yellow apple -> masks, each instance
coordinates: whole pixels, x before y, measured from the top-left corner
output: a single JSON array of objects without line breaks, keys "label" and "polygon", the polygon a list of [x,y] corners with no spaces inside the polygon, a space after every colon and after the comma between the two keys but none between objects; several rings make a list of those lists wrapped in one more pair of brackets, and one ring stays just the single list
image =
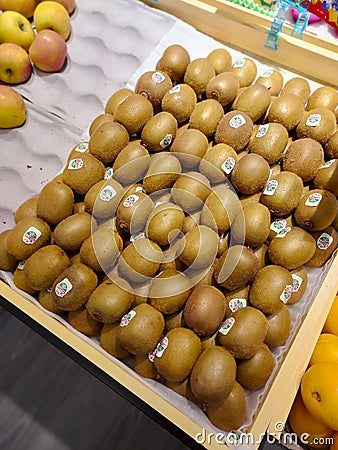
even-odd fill
[{"label": "yellow apple", "polygon": [[28,18],[32,17],[36,6],[36,0],[0,0],[0,10],[5,11],[9,10],[18,12]]},{"label": "yellow apple", "polygon": [[34,16],[33,18],[36,29],[38,32],[45,29],[50,29],[58,33],[66,40],[67,40],[70,34],[71,30],[70,18],[68,13],[64,6],[54,1],[45,1],[38,4],[34,12]]},{"label": "yellow apple", "polygon": [[[61,4],[65,7],[69,14],[72,14],[75,9],[76,4],[75,0],[51,0],[53,1]],[[45,0],[40,0],[40,2],[47,1]]]},{"label": "yellow apple", "polygon": [[0,43],[14,43],[22,47],[28,51],[29,47],[33,41],[35,36],[33,29],[30,23],[26,17],[19,13],[15,11],[6,11],[0,15]]},{"label": "yellow apple", "polygon": [[21,47],[16,44],[10,43],[5,43],[0,45],[0,81],[10,84],[16,84],[21,83],[27,80],[31,73],[31,65],[29,56],[27,52]]},{"label": "yellow apple", "polygon": [[26,110],[24,101],[20,94],[15,90],[8,86],[0,85],[0,128],[12,128],[20,126],[25,122],[26,118]]}]

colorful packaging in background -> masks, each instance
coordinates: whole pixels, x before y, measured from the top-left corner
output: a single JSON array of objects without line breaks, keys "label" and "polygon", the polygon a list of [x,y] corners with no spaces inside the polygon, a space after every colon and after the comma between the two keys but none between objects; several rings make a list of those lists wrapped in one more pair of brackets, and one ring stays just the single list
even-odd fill
[{"label": "colorful packaging in background", "polygon": [[338,31],[338,0],[311,0],[311,1],[308,7],[308,11],[314,14],[327,23],[332,26]]}]

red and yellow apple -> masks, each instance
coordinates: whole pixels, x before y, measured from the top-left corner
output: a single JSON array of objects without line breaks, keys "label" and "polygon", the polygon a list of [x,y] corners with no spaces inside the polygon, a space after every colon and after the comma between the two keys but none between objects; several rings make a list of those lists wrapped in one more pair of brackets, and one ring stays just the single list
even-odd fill
[{"label": "red and yellow apple", "polygon": [[24,101],[20,94],[15,90],[8,86],[0,85],[0,128],[12,128],[20,126],[25,122],[26,118],[26,110]]},{"label": "red and yellow apple", "polygon": [[36,0],[0,0],[0,10],[5,11],[9,10],[18,12],[28,18],[32,17],[36,6]]},{"label": "red and yellow apple", "polygon": [[[61,4],[65,7],[69,14],[72,14],[75,9],[76,4],[75,0],[51,0],[53,1]],[[47,1],[45,0],[40,0],[40,2]]]},{"label": "red and yellow apple", "polygon": [[0,45],[0,81],[10,84],[16,84],[24,82],[29,78],[32,70],[29,56],[27,52],[21,47],[16,44],[10,43],[4,43]]},{"label": "red and yellow apple", "polygon": [[63,67],[67,54],[67,46],[64,38],[54,31],[50,30],[42,30],[36,36],[29,50],[29,55],[34,65],[39,69],[45,72],[57,72]]},{"label": "red and yellow apple", "polygon": [[70,18],[68,13],[64,6],[54,1],[48,0],[38,4],[34,12],[34,16],[33,18],[36,29],[38,31],[49,29],[54,31],[61,35],[66,41],[69,36],[71,31],[71,27]]},{"label": "red and yellow apple", "polygon": [[15,11],[4,11],[0,16],[0,43],[14,43],[20,46],[28,51],[29,47],[34,39],[34,32],[32,27],[30,23],[26,17],[19,13]]}]

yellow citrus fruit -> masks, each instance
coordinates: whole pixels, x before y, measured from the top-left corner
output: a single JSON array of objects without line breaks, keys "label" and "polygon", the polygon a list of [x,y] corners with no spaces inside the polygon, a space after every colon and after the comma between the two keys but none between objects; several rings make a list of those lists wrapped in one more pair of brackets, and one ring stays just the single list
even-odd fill
[{"label": "yellow citrus fruit", "polygon": [[322,362],[333,362],[338,363],[338,336],[328,333],[322,333],[319,337],[310,360],[309,366]]},{"label": "yellow citrus fruit", "polygon": [[338,431],[336,431],[333,436],[333,443],[330,447],[330,450],[338,450]]},{"label": "yellow citrus fruit", "polygon": [[338,363],[328,362],[323,362],[312,365],[304,374],[301,381],[301,393],[304,404],[306,408],[313,417],[329,428],[334,430],[338,430]]},{"label": "yellow citrus fruit", "polygon": [[335,334],[337,337],[338,335],[338,294],[335,298],[330,310],[323,328],[323,332]]},{"label": "yellow citrus fruit", "polygon": [[327,427],[310,415],[303,402],[301,395],[299,390],[295,399],[288,418],[291,428],[297,435],[302,443],[312,448],[321,449],[329,448],[328,444],[325,445],[325,438],[332,437],[335,432]]}]

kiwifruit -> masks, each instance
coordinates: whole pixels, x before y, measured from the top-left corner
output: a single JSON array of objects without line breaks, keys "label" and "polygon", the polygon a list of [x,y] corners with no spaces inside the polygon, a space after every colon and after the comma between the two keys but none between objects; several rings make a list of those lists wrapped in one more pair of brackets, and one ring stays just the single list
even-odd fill
[{"label": "kiwifruit", "polygon": [[203,95],[206,91],[206,87],[208,83],[215,75],[215,70],[212,64],[209,59],[205,58],[197,58],[189,63],[186,69],[184,76],[184,82],[192,87],[198,96]]},{"label": "kiwifruit", "polygon": [[116,158],[113,164],[113,177],[115,180],[123,185],[128,185],[137,182],[143,178],[149,166],[150,158],[149,154],[146,148],[142,145],[140,140],[136,140],[129,143],[123,148]]},{"label": "kiwifruit", "polygon": [[159,268],[162,257],[162,252],[160,247],[155,243],[146,238],[140,238],[128,245],[122,252],[118,262],[118,269],[121,277],[125,278],[130,282],[134,284],[140,284],[146,282],[149,277],[154,277]]},{"label": "kiwifruit", "polygon": [[254,355],[263,343],[267,332],[267,320],[264,314],[259,310],[250,306],[239,309],[230,315],[221,326],[218,335],[218,342],[224,347],[236,358],[243,359],[249,359]]},{"label": "kiwifruit", "polygon": [[151,283],[148,295],[148,300],[150,304],[164,314],[173,314],[182,309],[191,291],[189,278],[182,273],[174,269],[167,269],[162,272],[153,279]]},{"label": "kiwifruit", "polygon": [[311,91],[310,86],[307,80],[301,77],[294,77],[287,81],[284,86],[281,93],[283,95],[291,93],[292,94],[296,96],[301,100],[303,104],[307,102],[309,98]]},{"label": "kiwifruit", "polygon": [[185,304],[183,313],[185,322],[189,328],[191,328],[198,336],[209,336],[215,333],[221,325],[225,314],[225,308],[224,295],[220,290],[213,286],[209,286],[199,286],[194,289],[189,296]]},{"label": "kiwifruit", "polygon": [[267,265],[269,261],[268,254],[268,246],[267,244],[263,244],[253,249],[254,256],[257,258],[258,262],[258,270],[260,270]]},{"label": "kiwifruit", "polygon": [[135,355],[134,357],[134,361],[133,368],[136,373],[141,376],[145,378],[156,380],[159,378],[158,372],[157,371],[152,361],[150,360],[148,355]]},{"label": "kiwifruit", "polygon": [[141,141],[143,145],[147,148],[152,151],[161,151],[167,147],[172,143],[175,138],[177,130],[177,121],[173,115],[165,111],[161,111],[148,120],[143,128],[141,136]]},{"label": "kiwifruit", "polygon": [[91,137],[99,126],[106,122],[113,122],[114,120],[114,118],[112,114],[108,113],[102,113],[100,114],[94,118],[90,124],[88,132],[89,136]]},{"label": "kiwifruit", "polygon": [[232,291],[225,290],[223,291],[225,299],[225,317],[227,317],[239,309],[244,307],[249,306],[248,300],[249,296],[249,290],[250,284],[246,285]]},{"label": "kiwifruit", "polygon": [[335,116],[333,112],[325,108],[316,108],[309,111],[306,111],[297,126],[296,132],[298,138],[311,138],[317,141],[323,145],[327,142],[330,137],[334,132],[336,128],[336,121]]},{"label": "kiwifruit", "polygon": [[171,79],[171,80],[176,82],[181,81],[183,77],[187,67],[190,62],[190,56],[187,50],[182,46],[178,44],[174,44],[167,47],[158,61],[156,65],[156,69],[167,73]]},{"label": "kiwifruit", "polygon": [[242,214],[237,216],[234,221],[231,229],[232,237],[235,241],[241,243],[244,235],[244,244],[248,246],[255,247],[262,245],[268,238],[270,231],[270,223],[271,221],[270,212],[268,208],[260,203],[256,203],[252,202],[243,207]]},{"label": "kiwifruit", "polygon": [[77,213],[70,216],[63,220],[58,224],[54,230],[53,234],[54,242],[67,252],[75,252],[79,250],[81,246],[85,239],[89,237],[92,231],[93,219],[91,215],[87,213]]},{"label": "kiwifruit", "polygon": [[102,123],[91,136],[89,140],[89,152],[105,164],[109,164],[114,161],[114,160],[119,153],[129,142],[129,135],[125,127],[118,123],[113,121]]},{"label": "kiwifruit", "polygon": [[208,140],[205,134],[201,130],[192,128],[184,131],[177,136],[176,137],[170,149],[171,152],[178,158],[182,165],[185,169],[190,170],[194,169],[199,165],[200,159],[204,157],[208,149]]},{"label": "kiwifruit", "polygon": [[139,133],[147,122],[154,115],[153,106],[149,100],[145,97],[141,95],[137,94],[132,94],[128,96],[116,107],[114,115],[114,120],[124,126],[130,135],[137,133]]},{"label": "kiwifruit", "polygon": [[235,192],[225,185],[221,184],[214,187],[212,191],[206,199],[201,214],[200,223],[214,229],[220,234],[223,234],[229,231],[230,227],[240,210],[241,205]]},{"label": "kiwifruit", "polygon": [[251,85],[255,79],[257,74],[257,67],[255,63],[252,59],[248,58],[239,58],[232,63],[231,72],[235,73],[239,77],[240,87],[247,87]]},{"label": "kiwifruit", "polygon": [[199,166],[200,172],[208,178],[212,184],[216,184],[221,182],[225,180],[225,178],[229,176],[235,165],[238,159],[238,155],[233,148],[226,144],[221,143],[215,145],[211,147],[203,157],[201,161]]},{"label": "kiwifruit", "polygon": [[208,54],[207,58],[211,63],[213,65],[216,75],[220,74],[224,72],[228,72],[231,68],[232,61],[232,57],[231,55],[226,49],[222,48],[217,48],[213,50]]},{"label": "kiwifruit", "polygon": [[306,108],[308,111],[312,110],[316,108],[326,108],[334,112],[338,105],[338,94],[335,88],[327,86],[322,86],[318,88],[310,95]]},{"label": "kiwifruit", "polygon": [[224,114],[223,108],[221,104],[216,100],[212,99],[207,99],[197,103],[192,112],[190,116],[189,123],[189,127],[201,131],[205,136],[210,137],[215,133],[218,124],[222,118]]},{"label": "kiwifruit", "polygon": [[232,105],[232,109],[237,110],[244,112],[255,122],[263,116],[266,112],[268,108],[270,103],[271,95],[268,89],[260,84],[255,84],[244,89],[236,98]]},{"label": "kiwifruit", "polygon": [[181,208],[177,205],[170,203],[163,203],[154,208],[148,219],[146,230],[147,230],[147,236],[153,241],[164,246],[169,244],[170,240],[174,240],[182,229],[185,216]]},{"label": "kiwifruit", "polygon": [[6,248],[7,246],[6,242],[7,240],[8,234],[10,233],[10,229],[9,229],[0,233],[0,270],[9,271],[14,271],[18,263],[18,260],[14,256],[9,253],[8,252]]},{"label": "kiwifruit", "polygon": [[73,208],[73,213],[82,213],[86,212],[85,203],[84,201],[78,201],[80,202],[75,202]]},{"label": "kiwifruit", "polygon": [[270,92],[271,96],[278,96],[283,86],[284,80],[282,75],[280,71],[274,70],[267,70],[258,77],[255,83],[255,84],[259,84],[265,86]]},{"label": "kiwifruit", "polygon": [[218,237],[217,233],[208,227],[203,225],[195,225],[192,229],[185,234],[185,242],[183,250],[179,256],[179,259],[191,269],[201,269],[210,266],[216,257],[218,245]]},{"label": "kiwifruit", "polygon": [[267,333],[264,342],[268,347],[272,348],[284,345],[286,341],[290,334],[291,326],[291,315],[289,310],[287,306],[283,304],[281,309],[275,313],[267,315],[268,327]]},{"label": "kiwifruit", "polygon": [[195,363],[201,352],[201,342],[197,335],[191,330],[186,328],[178,327],[168,332],[161,342],[163,344],[159,351],[156,352],[154,363],[157,370],[164,379],[170,382],[181,382],[189,376]]},{"label": "kiwifruit", "polygon": [[206,408],[206,414],[213,425],[222,430],[229,431],[235,430],[241,427],[245,420],[247,407],[246,406],[246,396],[244,390],[239,383],[235,381],[233,388],[229,395],[225,398],[221,398],[218,402],[208,404]]},{"label": "kiwifruit", "polygon": [[328,158],[332,158],[337,159],[338,157],[338,130],[332,134],[326,143],[324,149],[325,149],[325,153]]},{"label": "kiwifruit", "polygon": [[255,125],[249,142],[247,148],[249,152],[258,154],[264,157],[269,164],[277,163],[281,157],[288,143],[288,131],[282,124],[276,123],[269,123],[262,125]]},{"label": "kiwifruit", "polygon": [[271,169],[270,176],[273,177],[274,177],[282,171],[281,165],[279,163],[275,163],[270,166],[270,171]]},{"label": "kiwifruit", "polygon": [[42,307],[48,311],[53,313],[56,314],[62,314],[64,311],[58,308],[52,299],[51,288],[48,288],[50,289],[40,291],[39,293],[38,300]]},{"label": "kiwifruit", "polygon": [[241,245],[234,245],[224,252],[215,268],[215,279],[221,286],[229,290],[234,290],[247,284],[256,274],[258,266],[258,262],[251,249],[248,248]]},{"label": "kiwifruit", "polygon": [[142,74],[138,79],[136,83],[135,89],[135,93],[146,97],[152,104],[154,108],[159,107],[161,103],[164,96],[166,92],[172,88],[172,82],[170,78],[166,73],[159,70],[154,71],[148,71]]},{"label": "kiwifruit", "polygon": [[95,336],[99,334],[102,328],[102,324],[91,317],[86,307],[84,305],[82,308],[68,312],[68,320],[70,325],[78,331],[88,336]]},{"label": "kiwifruit", "polygon": [[267,120],[269,123],[272,122],[280,123],[289,131],[296,127],[302,118],[304,111],[304,104],[302,100],[294,94],[290,93],[285,93],[274,100],[271,105],[268,112],[267,116]]},{"label": "kiwifruit", "polygon": [[69,266],[69,259],[65,252],[57,245],[46,245],[35,252],[25,261],[25,274],[27,282],[34,290],[46,290],[52,285],[56,277],[65,269]]},{"label": "kiwifruit", "polygon": [[108,271],[113,267],[123,247],[123,241],[117,231],[106,228],[102,228],[95,231],[87,238],[83,242],[80,249],[80,253],[81,261],[83,262],[97,272]]},{"label": "kiwifruit", "polygon": [[75,310],[81,308],[87,301],[91,293],[93,292],[97,285],[98,281],[97,275],[89,267],[82,263],[78,263],[70,266],[63,271],[54,281],[52,288],[52,299],[59,309],[66,311]]},{"label": "kiwifruit", "polygon": [[299,227],[293,227],[290,229],[285,229],[274,237],[270,243],[268,254],[270,259],[273,264],[279,265],[289,270],[294,269],[304,264],[311,259],[315,252],[316,246],[315,240],[310,233]]},{"label": "kiwifruit", "polygon": [[[217,259],[216,258],[212,265],[201,270],[197,270],[196,273],[192,272],[190,277],[191,283],[195,288],[203,286],[215,286],[216,284],[214,277],[214,267],[217,261]],[[219,245],[218,248],[219,250]]]},{"label": "kiwifruit", "polygon": [[119,323],[112,324],[108,323],[103,325],[100,335],[100,344],[103,349],[111,355],[120,360],[123,359],[127,359],[132,355],[128,351],[121,346],[118,340]]},{"label": "kiwifruit", "polygon": [[180,163],[176,156],[167,152],[160,152],[162,153],[155,154],[151,156],[149,167],[147,172],[143,180],[143,185],[148,193],[152,193],[156,191],[160,191],[165,190],[172,187],[182,172],[182,168]]},{"label": "kiwifruit", "polygon": [[5,244],[7,252],[19,260],[25,260],[40,248],[49,243],[51,235],[49,225],[42,219],[35,217],[26,217],[19,221],[10,231],[7,236]]},{"label": "kiwifruit", "polygon": [[[80,158],[82,154],[87,153],[89,153],[89,145],[88,141],[81,141],[73,147],[67,157],[67,162],[68,162],[73,159]],[[59,179],[59,178],[61,174],[59,174],[51,180],[56,182],[58,181],[62,181],[62,178]]]},{"label": "kiwifruit", "polygon": [[336,230],[337,232],[338,228],[338,210],[335,218],[333,222],[332,221],[332,225]]},{"label": "kiwifruit", "polygon": [[286,170],[281,172],[268,181],[261,197],[261,203],[269,208],[272,214],[276,216],[287,216],[298,206],[303,194],[303,183],[301,178],[295,173]]},{"label": "kiwifruit", "polygon": [[268,265],[260,270],[255,277],[251,285],[249,293],[249,299],[251,304],[266,314],[273,314],[280,310],[283,304],[287,302],[291,296],[293,285],[293,280],[289,271],[283,267],[276,265]]},{"label": "kiwifruit", "polygon": [[241,384],[241,386],[250,391],[255,391],[264,386],[268,381],[275,365],[274,357],[269,348],[266,344],[263,344],[250,359],[244,360],[237,362],[236,380]]},{"label": "kiwifruit", "polygon": [[116,181],[112,179],[108,179],[106,180],[102,180],[98,182],[93,186],[89,189],[85,196],[84,200],[85,204],[85,210],[96,218],[99,219],[105,219],[114,216],[118,205],[124,193],[123,187]]},{"label": "kiwifruit", "polygon": [[129,95],[133,94],[133,90],[126,88],[121,88],[116,91],[110,96],[106,102],[105,107],[105,113],[108,113],[114,116],[117,106],[125,100]]},{"label": "kiwifruit", "polygon": [[38,291],[34,289],[27,283],[24,271],[25,261],[20,261],[13,274],[13,282],[16,287],[21,290],[31,295],[35,295],[39,292]]},{"label": "kiwifruit", "polygon": [[80,255],[80,253],[75,253],[75,255],[74,253],[72,257],[71,255],[69,262],[70,260],[70,265],[76,264],[82,262]]},{"label": "kiwifruit", "polygon": [[270,241],[280,232],[284,233],[284,229],[289,228],[295,226],[295,222],[292,214],[290,214],[290,215],[282,217],[274,217],[274,219],[271,223],[270,228],[270,233],[268,239]]},{"label": "kiwifruit", "polygon": [[312,180],[316,175],[319,169],[324,162],[324,153],[321,145],[313,139],[306,137],[302,139],[298,139],[292,142],[287,149],[283,159],[283,170],[293,172],[300,176],[304,182]]},{"label": "kiwifruit", "polygon": [[17,223],[22,219],[28,217],[37,217],[37,205],[38,197],[31,197],[22,203],[16,210],[14,214],[14,222]]},{"label": "kiwifruit", "polygon": [[338,243],[338,236],[336,230],[331,226],[322,231],[312,233],[312,235],[316,240],[316,250],[313,256],[306,264],[307,267],[322,267],[325,263],[331,256],[337,247]]},{"label": "kiwifruit", "polygon": [[332,159],[321,166],[318,171],[313,181],[314,187],[318,189],[324,189],[330,191],[337,197],[338,195],[338,159]]},{"label": "kiwifruit", "polygon": [[165,94],[162,100],[161,105],[162,110],[171,113],[176,119],[179,124],[188,120],[197,102],[197,97],[195,92],[192,87],[186,84],[178,84],[171,89],[167,92]]},{"label": "kiwifruit", "polygon": [[71,159],[66,167],[64,168],[62,181],[73,189],[74,192],[78,194],[84,194],[96,183],[104,178],[105,167],[101,161],[100,161],[90,153],[83,153],[80,157]]},{"label": "kiwifruit", "polygon": [[252,133],[253,127],[253,123],[250,117],[245,113],[237,110],[233,110],[225,114],[218,124],[215,135],[215,143],[224,143],[229,145],[237,152],[243,149],[248,143],[250,139]]},{"label": "kiwifruit", "polygon": [[185,234],[192,229],[195,225],[199,225],[200,223],[200,221],[201,211],[196,211],[195,213],[189,214],[186,215],[184,220],[182,230],[184,234]]},{"label": "kiwifruit", "polygon": [[206,87],[206,94],[207,98],[217,100],[223,107],[231,103],[236,97],[238,93],[239,89],[239,80],[236,74],[229,72],[224,72],[217,75],[210,80]]},{"label": "kiwifruit", "polygon": [[336,216],[337,210],[337,200],[334,194],[329,191],[321,189],[315,189],[309,191],[308,195],[304,196],[301,200],[294,213],[295,219],[298,225],[305,229],[313,231],[320,231],[325,229],[332,223]]},{"label": "kiwifruit", "polygon": [[201,208],[206,199],[210,193],[210,184],[207,178],[203,175],[197,172],[188,172],[179,176],[179,177],[172,187],[171,192],[174,202],[182,208],[184,212],[193,212]]},{"label": "kiwifruit", "polygon": [[308,281],[308,276],[306,271],[303,267],[299,267],[290,271],[291,275],[293,279],[293,289],[292,294],[287,304],[292,305],[300,301],[304,294],[306,290]]},{"label": "kiwifruit", "polygon": [[176,313],[169,315],[165,316],[165,328],[166,332],[167,332],[174,328],[181,327],[186,327],[183,314],[183,308],[182,310]]},{"label": "kiwifruit", "polygon": [[189,378],[186,378],[186,379],[179,383],[173,383],[166,380],[164,380],[164,385],[173,391],[182,396],[186,398],[192,402],[200,406],[200,401],[195,397],[191,391],[190,385]]},{"label": "kiwifruit", "polygon": [[134,355],[138,354],[145,355],[154,350],[162,335],[164,328],[164,319],[162,314],[154,307],[146,303],[134,307],[134,309],[122,317],[118,330],[118,340],[122,347],[124,348]]},{"label": "kiwifruit", "polygon": [[116,214],[116,220],[117,226],[123,230],[133,234],[143,231],[146,225],[147,220],[149,215],[153,208],[153,202],[151,198],[146,194],[142,192],[138,192],[127,196],[125,194],[120,203],[117,209]]},{"label": "kiwifruit", "polygon": [[260,200],[261,196],[261,192],[257,192],[257,193],[246,195],[240,195],[240,202],[242,207],[250,203],[258,203]]},{"label": "kiwifruit", "polygon": [[231,174],[231,182],[235,189],[241,193],[247,195],[253,194],[261,190],[265,185],[268,180],[270,173],[270,167],[263,157],[255,153],[251,153],[245,155],[238,160]]}]

